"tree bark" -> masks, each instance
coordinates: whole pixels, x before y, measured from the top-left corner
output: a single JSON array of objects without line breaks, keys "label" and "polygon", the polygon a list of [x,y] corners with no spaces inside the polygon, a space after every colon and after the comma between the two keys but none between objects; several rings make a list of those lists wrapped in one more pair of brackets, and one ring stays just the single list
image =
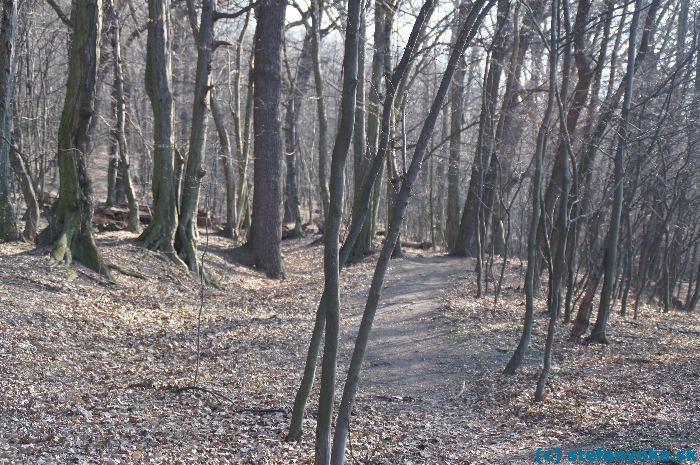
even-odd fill
[{"label": "tree bark", "polygon": [[125,113],[125,104],[124,83],[121,58],[120,29],[120,23],[112,0],[108,0],[107,11],[111,24],[111,40],[114,80],[114,89],[116,113],[115,135],[117,143],[119,159],[118,165],[120,172],[121,185],[127,198],[128,210],[127,230],[137,233],[140,227],[139,220],[139,208],[130,173],[130,166],[125,129],[126,124]]},{"label": "tree bark", "polygon": [[345,453],[350,430],[350,418],[359,382],[360,373],[375,314],[378,306],[381,291],[391,256],[400,233],[400,229],[413,186],[419,173],[425,154],[459,60],[465,49],[476,33],[483,18],[488,12],[496,0],[492,0],[485,6],[485,0],[476,0],[469,15],[465,21],[458,37],[451,51],[448,63],[435,98],[421,130],[410,165],[397,197],[396,209],[377,263],[373,277],[344,388],[334,436],[331,465],[343,465],[345,461]]},{"label": "tree bark", "polygon": [[627,151],[629,118],[633,89],[633,81],[635,66],[635,59],[637,39],[636,35],[642,7],[642,0],[636,0],[633,16],[630,28],[628,54],[627,72],[621,118],[614,163],[614,170],[615,192],[610,224],[607,235],[603,284],[597,318],[589,338],[590,342],[608,344],[606,329],[612,299],[613,289],[616,279],[618,242],[624,190],[624,157]]},{"label": "tree bark", "polygon": [[111,281],[111,275],[94,241],[92,222],[94,202],[85,156],[88,144],[88,128],[94,109],[96,77],[98,67],[102,20],[102,0],[74,0],[72,4],[71,17],[73,28],[69,49],[69,62],[66,95],[58,132],[58,162],[60,181],[58,204],[56,214],[46,229],[40,234],[39,241],[43,244],[53,244],[52,258],[70,265],[74,258],[95,270]]},{"label": "tree bark", "polygon": [[[453,80],[450,95],[450,125],[449,158],[447,169],[447,193],[445,239],[449,250],[454,248],[459,226],[460,207],[459,200],[459,167],[461,155],[461,142],[462,138],[461,129],[464,117],[465,83],[467,65],[463,55]],[[457,37],[461,24],[468,13],[468,3],[462,0],[459,4],[455,6],[458,12],[453,18],[453,37]]]},{"label": "tree bark", "polygon": [[[180,257],[187,265],[191,271],[199,271],[200,267],[196,253],[198,233],[197,226],[197,216],[202,180],[206,173],[203,166],[206,145],[208,112],[208,95],[211,88],[210,79],[212,56],[215,48],[214,31],[215,0],[203,0],[201,4],[201,15],[198,27],[193,22],[193,29],[195,41],[197,48],[197,63],[195,73],[195,83],[191,117],[191,128],[185,168],[183,175],[178,224],[175,241],[175,247]],[[188,2],[188,9],[190,17],[195,15],[192,2]]]},{"label": "tree bark", "polygon": [[253,111],[254,153],[254,183],[252,221],[250,233],[247,245],[252,253],[252,261],[270,278],[285,278],[280,248],[281,232],[281,219],[280,215],[281,199],[281,162],[283,151],[278,113],[281,89],[280,56],[286,3],[281,0],[270,0],[258,6],[255,40]]},{"label": "tree bark", "polygon": [[494,122],[505,48],[506,44],[509,39],[509,34],[503,34],[508,21],[509,1],[501,0],[498,5],[496,32],[486,74],[480,115],[479,132],[475,155],[473,161],[469,186],[454,246],[451,250],[451,254],[455,256],[473,256],[481,250],[477,251],[475,245],[477,234],[477,228],[482,228],[481,215],[481,206],[483,199],[485,171],[489,166],[495,143],[495,131]]},{"label": "tree bark", "polygon": [[15,0],[2,0],[2,18],[0,26],[0,162],[0,242],[17,240],[20,236],[17,228],[16,213],[11,199],[10,184],[10,160],[12,148],[12,105],[14,94],[15,47],[15,29],[17,17],[17,5]]},{"label": "tree bark", "polygon": [[230,138],[227,130],[221,105],[213,89],[210,93],[210,99],[211,111],[219,139],[219,147],[220,157],[224,173],[225,191],[225,202],[226,220],[223,231],[223,235],[228,238],[237,239],[238,234],[237,229],[237,220],[238,216],[236,200],[236,174],[232,152]]},{"label": "tree bark", "polygon": [[284,212],[284,223],[294,222],[293,236],[301,238],[301,218],[298,179],[298,158],[299,146],[297,122],[303,107],[304,98],[308,89],[308,85],[313,66],[312,53],[312,32],[307,31],[300,54],[295,77],[293,83],[290,83],[290,90],[286,105],[286,111],[284,132],[285,148],[286,172]]},{"label": "tree bark", "polygon": [[358,69],[359,30],[361,10],[361,0],[349,0],[343,66],[343,84],[340,109],[340,119],[331,161],[329,211],[324,230],[324,296],[321,301],[325,303],[325,330],[324,353],[322,363],[321,382],[316,437],[316,465],[328,465],[331,459],[331,432],[335,393],[337,353],[340,315],[339,274],[340,270],[339,253],[339,240],[343,209],[343,201],[345,181],[345,166],[351,143],[354,123]]},{"label": "tree bark", "polygon": [[[380,170],[384,159],[388,142],[388,131],[396,88],[403,77],[411,60],[415,55],[420,34],[424,27],[427,19],[435,4],[435,0],[427,0],[422,7],[416,19],[402,56],[391,77],[389,89],[384,100],[382,124],[384,129],[378,152],[372,158],[368,159],[369,169],[363,176],[362,188],[356,191],[356,196],[352,214],[352,221],[345,240],[339,252],[338,265],[341,270],[345,266],[362,229],[364,220],[369,214],[368,209],[361,206],[369,204],[376,177]],[[302,381],[295,399],[288,439],[296,441],[300,440],[302,418],[315,375],[316,363],[326,316],[326,305],[323,295],[316,313],[316,318],[307,356]],[[357,117],[354,124],[357,125]]]},{"label": "tree bark", "polygon": [[149,249],[165,253],[169,258],[177,263],[182,263],[176,254],[173,243],[177,226],[177,213],[175,165],[175,153],[173,145],[173,107],[171,87],[172,76],[168,34],[170,0],[148,0],[149,14],[146,57],[145,88],[152,106],[154,120],[153,126],[154,148],[152,176],[153,209],[151,222],[139,237],[139,241]]}]

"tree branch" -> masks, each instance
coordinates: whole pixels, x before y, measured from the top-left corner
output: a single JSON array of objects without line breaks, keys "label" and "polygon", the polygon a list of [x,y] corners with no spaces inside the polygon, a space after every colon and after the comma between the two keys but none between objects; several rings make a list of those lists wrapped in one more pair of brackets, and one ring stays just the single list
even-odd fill
[{"label": "tree branch", "polygon": [[46,0],[46,1],[55,11],[60,19],[69,29],[73,29],[74,26],[73,23],[68,16],[65,15],[65,14],[60,7],[56,4],[55,0]]},{"label": "tree branch", "polygon": [[215,11],[214,16],[214,21],[221,19],[234,19],[239,17],[246,13],[250,10],[254,8],[260,4],[256,1],[243,8],[235,12],[225,12]]}]

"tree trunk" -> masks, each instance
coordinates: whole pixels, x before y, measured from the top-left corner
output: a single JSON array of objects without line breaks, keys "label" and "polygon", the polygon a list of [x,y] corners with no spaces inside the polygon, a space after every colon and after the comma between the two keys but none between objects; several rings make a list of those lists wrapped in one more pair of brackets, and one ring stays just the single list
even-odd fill
[{"label": "tree trunk", "polygon": [[15,0],[2,0],[2,18],[0,26],[0,157],[0,242],[17,240],[20,236],[17,227],[15,208],[10,197],[10,159],[12,148],[12,105],[14,93],[15,47],[15,30],[17,15],[17,5]]},{"label": "tree trunk", "polygon": [[[537,232],[541,211],[541,190],[543,157],[545,153],[552,122],[551,115],[554,106],[556,89],[555,85],[550,85],[547,97],[547,103],[542,122],[539,128],[535,152],[535,169],[532,182],[532,215],[529,227],[527,249],[527,268],[524,287],[526,296],[526,307],[521,337],[518,345],[514,353],[504,369],[504,374],[512,375],[520,366],[528,349],[534,317],[535,275],[537,267],[537,252],[536,248]],[[556,66],[556,56],[550,56],[550,69]],[[553,84],[556,79],[551,80]]]},{"label": "tree trunk", "polygon": [[[212,57],[215,48],[214,37],[214,22],[215,0],[203,0],[201,6],[201,15],[199,27],[193,27],[195,34],[195,42],[197,46],[197,63],[195,73],[195,84],[191,117],[191,129],[185,168],[183,175],[178,224],[175,241],[175,247],[180,257],[188,266],[191,271],[199,271],[199,262],[196,255],[198,234],[197,225],[197,215],[202,179],[206,173],[203,166],[206,145],[208,110],[207,105],[210,87],[210,76]],[[188,8],[191,17],[195,15],[193,5],[189,1]]]},{"label": "tree trunk", "polygon": [[494,121],[505,48],[510,34],[504,33],[508,20],[509,1],[501,0],[498,5],[498,9],[496,29],[499,32],[495,35],[485,79],[479,127],[479,134],[472,166],[470,182],[454,246],[451,250],[451,254],[457,256],[472,256],[476,253],[481,253],[475,247],[477,232],[477,228],[482,228],[482,223],[478,220],[482,217],[481,210],[481,205],[483,201],[484,177],[489,165],[494,148],[495,140],[495,132]]},{"label": "tree trunk", "polygon": [[[568,202],[570,174],[569,176],[568,156],[570,151],[567,147],[566,154],[561,165],[559,214],[557,220],[557,226],[562,235],[556,246],[556,250],[553,258],[552,273],[549,280],[550,284],[548,308],[549,318],[542,371],[538,379],[534,397],[536,402],[542,401],[544,397],[544,389],[551,370],[554,336],[556,323],[561,307],[561,291],[563,276],[565,272],[565,257],[567,232],[569,219]],[[551,0],[550,56],[550,94],[554,92],[553,88],[557,81],[557,65],[559,6],[559,0]],[[563,12],[567,38],[566,43],[561,96],[567,96],[571,55],[571,42],[568,0],[563,0]],[[564,101],[559,101],[559,121],[562,128],[565,124],[566,101],[564,97]]]},{"label": "tree trunk", "polygon": [[350,418],[359,382],[361,368],[384,280],[394,246],[399,236],[401,225],[413,187],[418,175],[437,120],[442,107],[459,60],[467,45],[475,35],[483,18],[488,12],[496,0],[492,0],[485,6],[485,0],[476,0],[467,18],[453,47],[437,93],[421,130],[410,165],[397,197],[396,209],[376,266],[346,380],[335,430],[331,464],[336,465],[343,465],[345,461],[345,453],[350,430]]},{"label": "tree trunk", "polygon": [[[368,90],[367,109],[365,162],[362,167],[361,173],[363,181],[372,170],[371,163],[377,153],[380,139],[383,135],[380,131],[381,93],[382,87],[382,78],[385,72],[385,66],[384,62],[386,50],[385,44],[388,39],[385,35],[386,29],[387,16],[391,14],[392,9],[381,0],[375,0],[374,36],[374,50],[372,59],[370,85]],[[375,230],[379,181],[370,186],[370,192],[366,193],[363,188],[355,191],[353,206],[353,222],[356,215],[365,215],[354,205],[361,205],[369,211],[367,221],[362,221],[361,229],[354,246],[349,252],[348,257],[350,261],[356,261],[371,253]],[[368,199],[368,203],[360,202],[364,197]],[[381,172],[382,164],[376,170]],[[391,95],[396,95],[394,88]],[[372,176],[373,181],[376,176]]]},{"label": "tree trunk", "polygon": [[237,239],[238,234],[237,229],[237,219],[238,215],[236,201],[236,175],[229,136],[224,119],[223,112],[215,92],[213,89],[210,93],[210,100],[211,110],[217,132],[219,139],[220,158],[224,172],[225,192],[225,202],[226,220],[223,231],[224,236],[230,238]]},{"label": "tree trunk", "polygon": [[254,168],[254,187],[251,231],[246,246],[250,248],[253,263],[261,269],[269,278],[285,278],[280,248],[281,232],[281,219],[280,215],[281,199],[281,162],[283,151],[278,113],[279,102],[281,90],[280,57],[286,3],[281,0],[271,0],[258,6],[255,39],[254,92],[253,96]]},{"label": "tree trunk", "polygon": [[321,204],[321,211],[324,222],[329,212],[329,201],[328,160],[327,146],[328,148],[328,125],[323,94],[323,79],[320,60],[320,30],[323,7],[322,0],[311,0],[312,13],[311,18],[311,27],[312,31],[311,44],[313,63],[316,103],[317,107],[319,131],[319,151],[318,156],[319,184]]},{"label": "tree trunk", "polygon": [[172,100],[170,55],[168,33],[169,25],[169,0],[148,0],[149,14],[146,56],[145,87],[152,106],[154,119],[153,126],[154,146],[152,183],[153,205],[151,222],[141,235],[139,241],[149,249],[163,252],[176,263],[182,263],[176,254],[173,243],[177,226],[177,216],[175,164],[175,151],[173,145],[173,104]]},{"label": "tree trunk", "polygon": [[[464,114],[466,63],[463,55],[454,77],[450,93],[450,123],[449,158],[447,170],[447,194],[445,239],[449,250],[454,249],[459,223],[460,208],[459,201],[459,167],[461,155],[461,142],[462,138],[461,129],[463,124]],[[452,34],[456,39],[461,24],[468,13],[468,3],[463,1],[454,7],[459,12],[453,17]]]},{"label": "tree trunk", "polygon": [[590,342],[602,343],[607,344],[606,327],[612,300],[613,288],[616,280],[618,245],[620,224],[624,191],[624,156],[627,151],[629,118],[633,89],[633,81],[635,66],[635,58],[637,38],[636,34],[642,7],[642,0],[636,0],[633,16],[630,28],[628,55],[627,72],[621,118],[614,163],[614,171],[615,191],[610,224],[606,244],[605,262],[603,284],[597,318],[589,338]]},{"label": "tree trunk", "polygon": [[339,332],[340,307],[339,280],[340,265],[339,260],[339,240],[343,209],[345,165],[352,141],[358,72],[359,29],[361,6],[361,0],[349,0],[348,5],[348,13],[343,64],[343,84],[340,111],[340,119],[331,161],[329,214],[326,219],[324,231],[324,297],[326,322],[325,327],[324,353],[322,362],[321,385],[316,435],[316,446],[315,465],[329,465],[331,458],[331,433],[335,394],[337,351]]},{"label": "tree trunk", "polygon": [[307,32],[298,61],[295,79],[290,85],[289,96],[287,100],[284,132],[285,146],[286,174],[284,212],[284,223],[294,222],[293,234],[296,237],[301,237],[301,218],[298,182],[298,156],[299,146],[297,122],[302,110],[305,96],[308,88],[308,84],[314,64],[312,62],[312,32]]},{"label": "tree trunk", "polygon": [[76,0],[72,2],[71,18],[73,29],[69,50],[69,65],[65,100],[58,133],[58,161],[60,184],[57,211],[49,225],[40,235],[39,241],[43,244],[53,244],[52,258],[70,265],[73,259],[80,261],[111,280],[111,275],[95,244],[92,226],[92,219],[94,203],[91,185],[87,170],[85,155],[88,143],[88,130],[94,107],[96,76],[99,60],[100,40],[102,21],[102,0]]},{"label": "tree trunk", "polygon": [[24,216],[25,220],[25,227],[22,234],[25,240],[32,242],[36,241],[40,212],[38,203],[31,177],[27,168],[27,164],[17,148],[14,145],[9,155],[13,171],[20,181],[20,186],[27,209]]},{"label": "tree trunk", "polygon": [[[338,265],[341,270],[345,266],[363,227],[363,222],[369,213],[362,205],[368,205],[375,180],[384,159],[388,142],[388,131],[383,131],[378,153],[368,160],[369,169],[363,177],[362,188],[356,191],[356,196],[352,214],[352,221],[345,240],[339,252]],[[304,410],[314,379],[317,355],[319,351],[322,332],[325,325],[326,311],[326,304],[323,296],[316,313],[316,318],[308,352],[301,385],[296,395],[288,439],[298,441],[301,437],[301,426]],[[385,97],[382,122],[384,129],[389,127],[395,89],[403,77],[416,50],[419,36],[425,25],[427,18],[435,4],[435,0],[426,0],[416,19],[401,59],[392,74],[389,89]]]},{"label": "tree trunk", "polygon": [[139,208],[130,173],[130,166],[125,129],[126,122],[125,117],[125,106],[124,83],[121,59],[120,30],[120,23],[112,0],[108,0],[107,8],[111,23],[111,39],[114,80],[114,89],[116,112],[115,134],[117,142],[119,158],[118,166],[121,172],[121,186],[127,198],[128,210],[127,231],[138,232],[140,226],[139,221]]}]

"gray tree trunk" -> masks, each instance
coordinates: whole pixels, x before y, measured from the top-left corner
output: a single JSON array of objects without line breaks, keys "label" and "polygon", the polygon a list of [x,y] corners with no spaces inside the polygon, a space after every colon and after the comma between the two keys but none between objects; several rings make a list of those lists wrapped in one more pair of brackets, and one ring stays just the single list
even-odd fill
[{"label": "gray tree trunk", "polygon": [[111,40],[114,80],[114,89],[116,113],[115,135],[117,143],[119,160],[118,165],[120,171],[121,187],[126,195],[128,207],[128,214],[127,229],[132,232],[138,232],[140,226],[139,221],[139,208],[130,173],[130,166],[125,129],[126,124],[125,113],[125,106],[124,83],[121,59],[120,28],[119,20],[112,0],[108,0],[107,13],[111,22]]},{"label": "gray tree trunk", "polygon": [[0,26],[0,156],[0,242],[17,240],[20,236],[17,228],[16,215],[15,209],[11,199],[10,184],[10,157],[12,149],[12,105],[14,92],[15,48],[15,28],[17,16],[17,6],[15,0],[2,0],[2,18]]},{"label": "gray tree trunk", "polygon": [[290,84],[291,89],[287,100],[284,132],[285,144],[286,176],[285,188],[284,223],[294,222],[294,236],[298,237],[302,236],[300,204],[298,184],[298,158],[299,146],[297,122],[302,110],[304,98],[306,94],[311,73],[314,66],[312,56],[312,31],[307,31],[299,58],[294,82]]},{"label": "gray tree trunk", "polygon": [[400,233],[400,229],[413,186],[418,176],[425,154],[459,60],[467,45],[475,35],[483,18],[488,12],[496,0],[492,0],[485,6],[485,0],[476,0],[452,49],[448,63],[437,93],[421,130],[410,165],[398,194],[395,212],[376,266],[346,380],[335,430],[332,455],[332,465],[344,465],[345,455],[350,429],[350,418],[359,382],[361,368],[384,280],[391,256]]},{"label": "gray tree trunk", "polygon": [[237,228],[238,216],[236,200],[236,179],[237,175],[234,166],[234,161],[232,153],[230,138],[227,130],[221,105],[213,89],[210,93],[210,100],[211,110],[217,132],[219,139],[219,147],[221,163],[224,171],[225,193],[225,202],[226,220],[223,231],[224,236],[230,238],[237,239],[238,233]]},{"label": "gray tree trunk", "polygon": [[281,232],[281,219],[280,215],[281,199],[281,163],[283,152],[279,119],[279,102],[281,90],[280,56],[286,3],[282,0],[270,0],[258,6],[255,39],[255,51],[253,105],[254,161],[254,185],[251,229],[247,245],[252,253],[252,260],[269,278],[284,278],[284,272],[280,248]]},{"label": "gray tree trunk", "polygon": [[624,191],[624,157],[627,150],[629,117],[632,99],[636,49],[637,43],[637,30],[642,7],[642,0],[635,0],[635,9],[630,27],[627,70],[620,126],[618,131],[617,146],[614,162],[614,170],[615,192],[610,224],[606,241],[605,270],[597,318],[589,338],[589,342],[608,343],[606,332],[607,323],[617,271],[617,252]]},{"label": "gray tree trunk", "polygon": [[139,241],[149,249],[163,252],[176,263],[182,263],[175,253],[174,240],[177,223],[176,182],[175,173],[175,153],[173,145],[173,107],[171,87],[172,76],[168,34],[170,0],[148,0],[149,14],[146,57],[145,88],[151,103],[154,119],[153,127],[154,147],[152,175],[153,209],[151,222],[141,235]]},{"label": "gray tree trunk", "polygon": [[361,8],[361,0],[349,0],[343,66],[343,84],[340,109],[340,120],[331,159],[329,216],[327,216],[324,231],[324,296],[322,300],[325,305],[325,330],[324,353],[322,363],[321,384],[316,434],[315,465],[329,465],[331,458],[331,432],[335,393],[337,348],[338,344],[340,314],[339,274],[340,270],[339,253],[340,227],[342,221],[345,180],[345,166],[351,143],[354,123],[358,70],[359,31]]}]

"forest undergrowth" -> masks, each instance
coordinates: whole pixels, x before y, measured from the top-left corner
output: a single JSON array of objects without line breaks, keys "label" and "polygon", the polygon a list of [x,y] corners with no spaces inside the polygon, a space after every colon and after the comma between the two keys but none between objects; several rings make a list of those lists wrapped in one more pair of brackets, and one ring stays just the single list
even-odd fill
[{"label": "forest undergrowth", "polygon": [[[155,253],[136,246],[132,233],[109,231],[96,237],[107,262],[120,264],[114,285],[78,264],[68,269],[52,262],[46,252],[18,242],[0,245],[0,463],[159,463],[312,464],[315,398],[308,404],[303,441],[296,443],[285,442],[293,399],[300,379],[315,311],[322,289],[322,246],[309,246],[312,238],[284,242],[283,249],[287,280],[277,282],[229,261],[230,241],[211,235],[203,264],[218,285],[204,288],[201,316],[198,389],[194,389],[201,290],[198,278]],[[348,462],[358,464],[456,464],[533,463],[537,447],[674,449],[700,446],[700,401],[699,382],[700,320],[697,314],[676,311],[665,314],[655,307],[642,305],[640,319],[619,316],[619,304],[610,320],[610,345],[585,345],[568,339],[570,326],[559,324],[552,374],[544,403],[532,403],[546,332],[545,301],[538,300],[531,347],[524,367],[514,377],[500,374],[518,340],[524,308],[520,262],[508,263],[502,296],[495,307],[492,292],[476,299],[472,261],[449,259],[442,293],[434,296],[410,330],[421,341],[421,320],[444,329],[456,356],[429,373],[413,373],[416,382],[443,386],[409,395],[397,395],[397,387],[373,382],[382,365],[369,366],[355,407]],[[342,272],[343,340],[339,381],[343,380],[351,346],[371,277],[375,256]],[[387,286],[402,282],[402,270],[435,266],[431,260],[408,263],[414,256],[432,257],[428,251],[412,252],[392,265]],[[422,303],[413,300],[403,303],[408,312]],[[422,340],[418,353],[428,349]]]}]

